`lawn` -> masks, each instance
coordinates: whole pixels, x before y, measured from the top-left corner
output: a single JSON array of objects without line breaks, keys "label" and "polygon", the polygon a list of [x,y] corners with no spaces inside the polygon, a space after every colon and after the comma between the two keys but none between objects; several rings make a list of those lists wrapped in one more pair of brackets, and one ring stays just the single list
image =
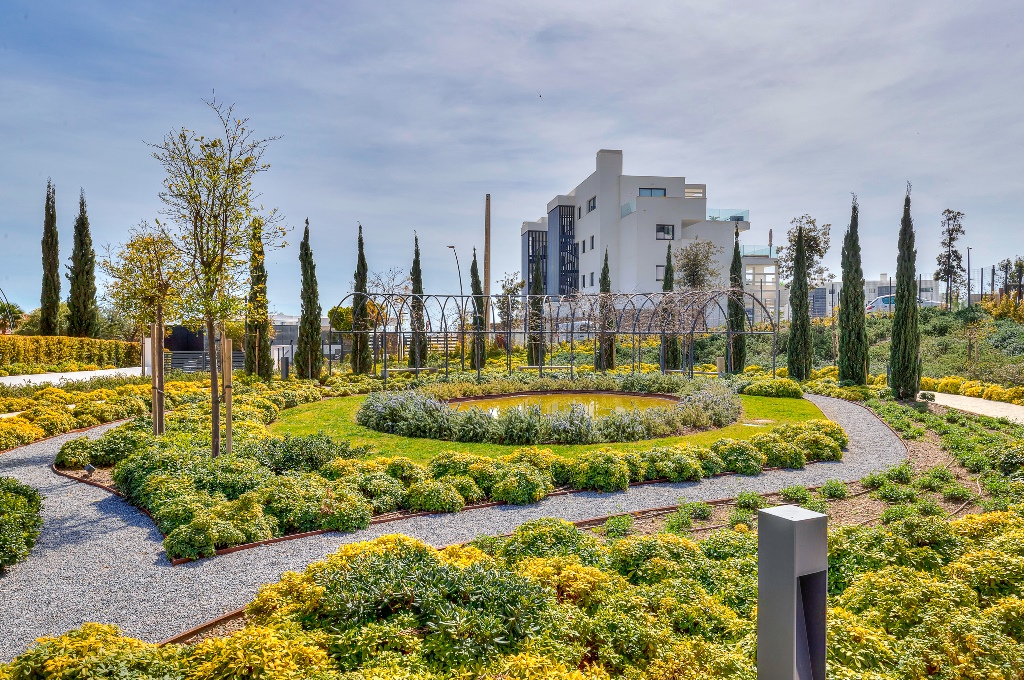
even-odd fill
[{"label": "lawn", "polygon": [[[378,432],[356,424],[354,415],[365,397],[353,396],[327,399],[321,402],[306,404],[282,411],[278,420],[268,428],[276,435],[290,434],[300,435],[324,432],[335,438],[349,441],[354,445],[365,445],[373,447],[375,455],[393,456],[401,455],[423,464],[442,451],[455,449],[466,452],[495,457],[507,454],[520,447],[483,443],[461,443],[442,440],[403,437]],[[650,449],[655,441],[659,445],[669,445],[682,442],[707,445],[722,437],[747,439],[771,426],[825,417],[811,402],[801,399],[787,399],[741,395],[743,411],[738,422],[724,428],[689,435],[627,443],[580,445],[544,445],[557,453],[568,456],[609,446],[621,451]]]}]

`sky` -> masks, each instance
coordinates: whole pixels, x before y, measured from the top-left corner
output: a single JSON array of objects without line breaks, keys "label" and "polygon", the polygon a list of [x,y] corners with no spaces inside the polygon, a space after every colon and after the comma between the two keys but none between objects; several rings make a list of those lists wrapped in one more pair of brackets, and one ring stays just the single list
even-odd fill
[{"label": "sky", "polygon": [[747,208],[753,228],[742,236],[746,244],[782,243],[791,218],[807,213],[834,226],[828,264],[838,272],[842,234],[849,220],[851,192],[859,197],[865,275],[895,274],[896,239],[907,182],[911,182],[920,271],[934,272],[942,209],[962,210],[974,268],[1024,253],[1024,8],[1020,0],[866,0],[847,4],[820,0],[703,2],[361,2],[63,2],[5,0],[0,7],[0,284],[9,299],[29,310],[38,306],[41,271],[40,244],[47,177],[55,183],[62,259],[69,257],[79,191],[84,189],[95,246],[123,242],[131,226],[160,217],[161,168],[147,145],[180,128],[216,133],[216,119],[203,100],[227,101],[260,136],[274,137],[265,158],[272,166],[256,180],[264,207],[277,207],[292,230],[286,247],[267,253],[271,310],[298,313],[300,280],[297,256],[303,222],[308,218],[324,310],[351,290],[357,223],[363,223],[370,270],[411,266],[413,232],[420,236],[426,292],[458,292],[459,282],[449,244],[457,245],[466,282],[473,247],[483,247],[484,195],[492,195],[492,275],[519,270],[521,223],[541,217],[550,198],[573,188],[593,171],[597,149],[622,149],[625,174],[679,176],[708,185],[709,208]]}]

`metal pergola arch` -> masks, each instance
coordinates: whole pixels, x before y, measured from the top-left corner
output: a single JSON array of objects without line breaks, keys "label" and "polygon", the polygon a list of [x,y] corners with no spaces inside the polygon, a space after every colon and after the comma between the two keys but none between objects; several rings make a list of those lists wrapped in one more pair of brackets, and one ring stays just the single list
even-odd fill
[{"label": "metal pergola arch", "polygon": [[[539,354],[544,360],[532,367],[542,376],[546,369],[568,368],[571,377],[576,373],[576,340],[593,341],[596,353],[599,338],[604,334],[629,337],[631,371],[640,369],[643,339],[679,337],[687,341],[687,374],[694,375],[694,341],[698,336],[723,335],[726,339],[726,366],[731,367],[731,339],[737,335],[772,335],[774,372],[776,367],[777,321],[758,297],[741,289],[719,288],[704,290],[646,293],[577,293],[563,296],[491,295],[485,330],[472,329],[471,319],[474,308],[474,296],[449,294],[366,293],[371,313],[367,334],[373,353],[373,373],[378,374],[378,362],[382,367],[381,374],[386,382],[388,365],[395,357],[404,358],[405,338],[411,335],[416,317],[413,301],[422,302],[422,332],[427,336],[428,348],[435,347],[443,353],[445,375],[449,375],[453,340],[457,348],[460,370],[465,369],[467,339],[486,334],[488,338],[502,338],[506,355],[506,370],[511,373],[514,347],[539,342]],[[741,329],[730,328],[727,311],[729,299],[743,305],[745,322]],[[505,324],[499,323],[499,305],[519,307],[518,317]],[[568,344],[569,359],[567,366],[554,366],[554,352],[563,342]],[[331,326],[328,332],[328,344],[332,345],[337,334],[352,336],[352,329],[336,329]],[[342,298],[338,305],[351,307],[357,293],[349,293]],[[667,371],[662,351],[661,370]],[[543,311],[537,315],[534,304]],[[426,366],[426,357],[419,364]]]}]

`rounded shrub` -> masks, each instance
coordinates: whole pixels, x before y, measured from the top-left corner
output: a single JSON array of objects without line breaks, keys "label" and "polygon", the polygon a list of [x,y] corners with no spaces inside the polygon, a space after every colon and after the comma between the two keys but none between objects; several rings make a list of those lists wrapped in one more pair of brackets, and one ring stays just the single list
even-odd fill
[{"label": "rounded shrub", "polygon": [[794,444],[802,450],[807,460],[812,461],[838,461],[842,459],[842,450],[835,440],[825,435],[812,432],[807,432],[797,437]]},{"label": "rounded shrub", "polygon": [[628,489],[630,478],[630,470],[628,465],[618,452],[607,449],[600,450],[584,453],[574,461],[570,477],[570,483],[573,488],[583,490],[594,490],[606,492],[621,491]]},{"label": "rounded shrub", "polygon": [[373,512],[373,507],[361,495],[335,483],[327,491],[322,501],[321,508],[320,528],[328,530],[348,532],[368,528]]},{"label": "rounded shrub", "polygon": [[538,502],[550,492],[551,486],[548,476],[536,468],[525,464],[515,464],[506,468],[502,477],[491,489],[491,499],[517,505],[524,505]]},{"label": "rounded shrub", "polygon": [[439,478],[438,481],[451,485],[462,496],[466,503],[478,503],[484,499],[485,495],[472,478],[467,475],[454,475]]},{"label": "rounded shrub", "polygon": [[820,488],[819,491],[822,496],[827,499],[841,500],[849,497],[849,490],[846,484],[839,480],[834,479],[826,481]]},{"label": "rounded shrub", "polygon": [[92,440],[83,436],[65,442],[61,447],[55,460],[55,464],[58,468],[79,470],[91,462],[91,457],[94,450],[94,445]]},{"label": "rounded shrub", "polygon": [[726,470],[745,475],[756,475],[761,473],[767,457],[748,441],[729,439],[720,439],[712,445],[712,452],[719,456],[723,462]]},{"label": "rounded shrub", "polygon": [[407,489],[400,481],[382,472],[366,473],[358,477],[358,489],[370,499],[374,512],[379,513],[391,512],[400,509],[405,504],[407,496]]},{"label": "rounded shrub", "polygon": [[439,512],[459,512],[465,505],[465,501],[455,488],[449,484],[435,480],[426,480],[416,483],[409,487],[407,504],[410,509],[416,511]]},{"label": "rounded shrub", "polygon": [[742,392],[745,395],[780,398],[801,398],[804,394],[798,382],[788,378],[769,378],[756,380],[745,387]]},{"label": "rounded shrub", "polygon": [[766,456],[765,466],[770,467],[797,469],[805,467],[806,459],[804,451],[797,446],[786,441],[778,435],[770,433],[762,433],[754,436],[749,442]]},{"label": "rounded shrub", "polygon": [[28,557],[43,526],[40,512],[42,505],[42,496],[35,489],[12,478],[0,477],[0,574],[7,567]]}]

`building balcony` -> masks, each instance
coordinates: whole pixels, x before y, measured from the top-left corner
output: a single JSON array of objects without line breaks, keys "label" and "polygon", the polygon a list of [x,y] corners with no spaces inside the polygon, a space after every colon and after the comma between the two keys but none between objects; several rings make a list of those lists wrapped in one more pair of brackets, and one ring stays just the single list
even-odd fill
[{"label": "building balcony", "polygon": [[776,246],[758,245],[741,245],[741,256],[746,257],[778,258],[780,248]]},{"label": "building balcony", "polygon": [[745,222],[749,222],[749,211],[740,209],[707,209],[707,220],[712,221],[722,221]]}]

